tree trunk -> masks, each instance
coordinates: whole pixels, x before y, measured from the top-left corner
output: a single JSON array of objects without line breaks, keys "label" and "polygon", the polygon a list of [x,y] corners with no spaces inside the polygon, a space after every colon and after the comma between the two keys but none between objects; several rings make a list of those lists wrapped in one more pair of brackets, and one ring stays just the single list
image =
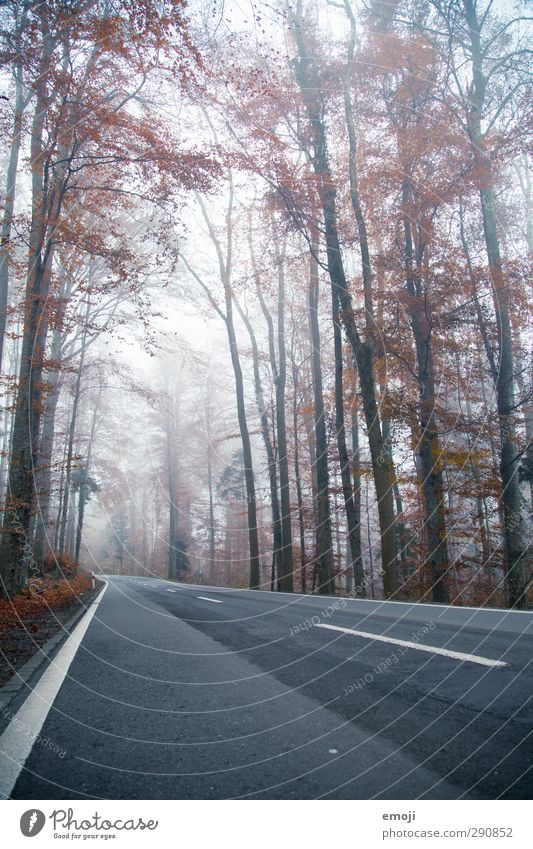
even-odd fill
[{"label": "tree trunk", "polygon": [[[250,559],[249,584],[250,588],[260,588],[260,569],[255,482],[250,437],[247,423],[243,377],[233,318],[233,296],[231,284],[232,268],[233,236],[232,214],[233,210],[234,190],[231,169],[229,173],[230,194],[226,218],[226,255],[225,255],[201,196],[196,194],[197,199],[218,257],[220,277],[224,290],[225,314],[216,303],[205,284],[202,284],[216,312],[225,322],[235,382],[238,420],[242,444],[247,500],[249,553]],[[195,275],[196,279],[201,282],[199,276]]]},{"label": "tree trunk", "polygon": [[235,305],[248,331],[252,347],[252,354],[255,394],[261,426],[261,430],[266,452],[269,478],[271,509],[272,514],[273,542],[271,578],[271,589],[275,590],[276,576],[281,575],[281,563],[283,542],[282,529],[277,481],[276,458],[270,435],[268,412],[264,400],[264,395],[259,366],[259,351],[254,331],[248,316],[235,298]]},{"label": "tree trunk", "polygon": [[81,393],[81,383],[83,375],[86,347],[86,341],[90,311],[90,295],[88,295],[85,313],[85,322],[82,334],[80,360],[77,372],[69,427],[65,474],[65,489],[62,508],[59,521],[60,528],[59,537],[59,549],[60,553],[65,553],[65,537],[67,522],[67,509],[69,506],[71,498],[71,478],[74,443],[76,431],[77,417],[78,410]]},{"label": "tree trunk", "polygon": [[485,76],[478,15],[473,0],[463,0],[466,21],[468,25],[473,74],[472,84],[469,90],[468,119],[468,130],[478,171],[481,176],[479,191],[485,244],[488,260],[498,332],[499,354],[495,383],[500,437],[500,467],[506,558],[507,562],[506,583],[508,603],[510,607],[522,608],[527,606],[527,568],[528,550],[527,529],[522,503],[518,473],[519,463],[514,417],[514,371],[511,324],[509,306],[509,290],[503,270],[497,228],[496,201],[493,183],[491,162],[485,151],[481,123],[486,97],[487,80]]},{"label": "tree trunk", "polygon": [[[66,476],[65,472],[68,447],[68,430],[63,445],[60,476],[58,492],[58,511],[55,524],[54,537],[54,551],[59,551],[59,537],[61,525],[60,519],[63,514],[63,501],[66,493],[65,480]],[[70,413],[71,409],[69,401],[66,412],[66,420],[70,422]]]},{"label": "tree trunk", "polygon": [[[14,72],[15,80],[15,103],[13,127],[6,176],[6,190],[3,205],[3,212],[0,233],[0,375],[2,371],[4,341],[6,328],[9,288],[9,252],[15,202],[17,172],[21,143],[22,123],[23,113],[28,101],[23,94],[23,74],[22,65],[19,61],[15,66]],[[21,58],[20,35],[26,23],[27,8],[24,3],[21,21],[17,22],[14,39],[15,49]]]},{"label": "tree trunk", "polygon": [[249,553],[250,557],[250,565],[249,588],[254,589],[260,588],[260,572],[255,485],[251,446],[246,414],[243,377],[233,320],[232,297],[229,286],[225,286],[226,296],[226,326],[235,382],[238,418],[242,444],[247,500]]},{"label": "tree trunk", "polygon": [[304,595],[307,591],[306,572],[306,555],[305,532],[304,513],[300,470],[299,453],[298,420],[298,402],[297,398],[298,384],[298,370],[295,359],[294,344],[291,349],[292,363],[293,397],[293,421],[294,443],[294,466],[297,498],[298,510],[298,518],[300,549],[300,573],[301,591]]},{"label": "tree trunk", "polygon": [[361,559],[360,534],[360,526],[357,518],[350,473],[350,464],[346,441],[344,405],[343,368],[343,350],[338,298],[336,290],[332,290],[332,309],[334,332],[335,377],[335,416],[337,440],[343,497],[347,522],[350,559],[349,567],[353,578],[353,594],[357,597],[365,597],[364,577]]},{"label": "tree trunk", "polygon": [[293,558],[290,489],[285,413],[286,361],[285,332],[285,294],[283,256],[279,251],[274,233],[274,241],[276,253],[278,284],[278,313],[277,318],[278,340],[278,369],[275,378],[277,434],[278,438],[278,454],[280,489],[282,539],[282,551],[278,584],[279,591],[286,592],[293,592]]},{"label": "tree trunk", "polygon": [[[482,562],[484,567],[489,570],[489,576],[491,569],[490,525],[487,519],[487,514],[486,501],[482,493],[482,482],[477,463],[472,456],[474,448],[469,433],[467,433],[469,457],[469,462],[472,478],[475,484],[476,495],[475,495],[478,524],[480,539],[482,550]],[[466,411],[469,421],[473,418],[470,400],[467,395],[465,400],[466,404]],[[461,403],[461,397],[458,402]]]},{"label": "tree trunk", "polygon": [[[52,547],[48,538],[50,519],[53,450],[55,429],[55,418],[60,392],[60,378],[59,369],[55,368],[47,375],[47,394],[45,404],[36,478],[37,513],[35,520],[35,528],[33,544],[34,559],[37,566],[42,568],[47,550]],[[55,363],[60,363],[63,338],[62,330],[56,328],[53,334],[50,358]]]},{"label": "tree trunk", "polygon": [[[65,539],[64,552],[69,555],[73,555],[75,546],[75,532],[77,508],[77,498],[75,490],[71,490],[69,494],[68,514],[67,518]],[[59,568],[58,573],[62,576],[61,568]]]},{"label": "tree trunk", "polygon": [[82,538],[85,506],[89,499],[90,491],[88,481],[91,465],[92,449],[96,428],[97,419],[102,391],[101,389],[98,394],[96,402],[92,412],[92,419],[87,448],[87,452],[83,476],[79,491],[78,508],[78,516],[76,532],[75,553],[75,560],[79,564],[80,551]]},{"label": "tree trunk", "polygon": [[168,576],[169,580],[177,580],[178,576],[178,556],[179,534],[179,512],[177,488],[175,477],[176,471],[174,465],[174,459],[171,445],[172,433],[167,433],[167,466],[168,482],[169,504],[169,535]]},{"label": "tree trunk", "polygon": [[361,506],[361,482],[359,436],[358,409],[357,403],[358,399],[355,389],[351,409],[351,442],[352,456],[351,460],[355,529],[353,536],[354,552],[354,563],[357,567],[357,571],[362,575],[360,590],[355,585],[354,592],[358,595],[361,591],[366,597],[366,579],[364,573],[363,559],[362,555]]},{"label": "tree trunk", "polygon": [[527,471],[529,475],[529,483],[530,505],[533,512],[533,479],[531,475],[533,471],[533,375],[529,369],[530,376],[527,384],[524,378],[524,373],[528,374],[528,361],[533,364],[533,346],[528,356],[523,350],[519,332],[516,328],[514,332],[515,347],[519,360],[516,376],[516,381],[520,397],[520,405],[522,410],[525,436],[525,449],[522,458],[521,464]]},{"label": "tree trunk", "polygon": [[349,0],[344,0],[344,8],[350,24],[350,39],[348,49],[348,54],[343,75],[343,92],[347,133],[349,149],[348,166],[350,189],[350,199],[356,222],[361,259],[365,311],[366,341],[373,345],[374,313],[372,289],[372,274],[367,229],[359,192],[357,165],[357,139],[351,94],[351,75],[353,71],[356,36],[356,21]]},{"label": "tree trunk", "polygon": [[310,60],[305,43],[301,15],[301,0],[298,0],[294,34],[299,57],[295,64],[296,76],[302,92],[313,137],[312,164],[318,180],[324,223],[328,268],[332,286],[337,290],[341,308],[341,317],[356,359],[372,463],[380,527],[384,593],[389,598],[397,591],[395,524],[393,497],[394,468],[383,441],[379,416],[373,367],[372,346],[367,342],[363,342],[357,328],[343,263],[337,224],[336,189],[330,169],[326,133],[318,80],[310,78]]},{"label": "tree trunk", "polygon": [[[14,389],[7,389],[3,412],[2,443],[2,454],[0,457],[0,503],[3,504],[6,497],[8,461],[11,454],[12,434],[12,411],[16,396],[16,388]],[[17,323],[16,334],[16,338],[10,350],[10,361],[7,373],[14,374],[18,371],[19,355],[19,339],[20,323]]]},{"label": "tree trunk", "polygon": [[209,509],[209,578],[211,586],[215,585],[215,580],[216,576],[215,572],[216,562],[215,535],[214,502],[213,496],[212,473],[211,444],[209,440],[208,447],[208,456],[207,460]]},{"label": "tree trunk", "polygon": [[424,251],[423,236],[419,236],[415,262],[411,220],[407,209],[410,198],[409,177],[404,177],[402,189],[402,216],[405,244],[405,261],[406,283],[409,300],[408,306],[417,360],[417,379],[420,397],[420,437],[418,442],[425,513],[425,526],[428,549],[427,561],[430,569],[432,598],[433,602],[449,604],[448,574],[449,570],[445,516],[444,489],[435,407],[434,368],[430,306],[420,278]]},{"label": "tree trunk", "polygon": [[318,566],[318,589],[320,594],[335,594],[335,588],[333,573],[333,560],[329,484],[328,452],[323,394],[323,385],[320,352],[321,345],[318,315],[318,307],[319,285],[318,264],[316,259],[318,244],[315,239],[309,259],[309,318],[311,335],[315,430],[316,438],[316,464],[318,519],[316,534],[316,553],[315,562]]},{"label": "tree trunk", "polygon": [[47,381],[48,389],[46,403],[44,412],[37,472],[36,477],[36,491],[37,509],[33,542],[34,560],[38,567],[42,568],[46,552],[51,546],[49,541],[52,476],[52,465],[56,410],[60,393],[59,372],[54,370],[50,374]]}]

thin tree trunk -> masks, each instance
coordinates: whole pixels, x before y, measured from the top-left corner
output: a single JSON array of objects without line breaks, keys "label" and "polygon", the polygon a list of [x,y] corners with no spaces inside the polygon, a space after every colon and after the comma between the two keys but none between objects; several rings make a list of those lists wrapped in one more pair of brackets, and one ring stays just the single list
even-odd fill
[{"label": "thin tree trunk", "polygon": [[[525,447],[522,459],[522,465],[527,469],[529,476],[529,483],[530,505],[533,512],[533,479],[531,475],[533,471],[533,375],[528,367],[527,353],[523,351],[519,331],[513,327],[513,333],[516,351],[518,355],[519,362],[516,375],[516,381],[520,398],[520,405],[522,410],[525,436]],[[529,374],[529,386],[524,379],[524,373]],[[529,358],[529,363],[533,363],[533,346]]]},{"label": "thin tree trunk", "polygon": [[301,591],[304,595],[307,591],[306,572],[306,554],[305,533],[304,512],[301,481],[299,457],[298,416],[298,401],[297,397],[298,387],[298,370],[295,358],[294,343],[291,347],[292,370],[293,392],[293,421],[294,443],[294,465],[298,512],[299,539],[300,541],[300,573]]},{"label": "thin tree trunk", "polygon": [[[256,292],[261,309],[267,324],[270,365],[275,389],[275,412],[277,439],[277,454],[280,477],[280,500],[278,500],[280,521],[281,543],[279,554],[273,562],[273,570],[275,563],[277,574],[276,588],[281,591],[293,592],[292,534],[286,436],[284,401],[286,377],[284,327],[280,332],[280,319],[284,322],[284,294],[282,305],[280,293],[284,290],[283,270],[276,242],[275,244],[278,264],[278,350],[280,345],[280,340],[283,340],[283,351],[279,350],[279,365],[276,354],[274,323],[262,292],[252,244],[250,238],[250,252],[252,259]],[[277,498],[277,481],[276,483],[276,500]],[[283,356],[283,367],[281,361]]]},{"label": "thin tree trunk", "polygon": [[356,597],[365,597],[364,578],[361,560],[360,541],[360,528],[358,524],[351,480],[349,456],[346,441],[344,405],[343,368],[343,350],[338,298],[336,290],[332,289],[332,307],[334,334],[335,375],[335,411],[336,431],[344,506],[346,516],[350,554],[349,568],[353,578],[353,592]]},{"label": "thin tree trunk", "polygon": [[78,517],[76,530],[75,557],[76,562],[79,563],[81,545],[84,519],[85,507],[89,497],[90,491],[88,481],[91,465],[92,451],[102,390],[100,390],[93,410],[85,463],[83,475],[79,490],[78,507]]},{"label": "thin tree trunk", "polygon": [[319,281],[317,256],[318,244],[315,239],[309,259],[309,317],[311,334],[315,429],[316,437],[316,463],[318,518],[316,533],[316,556],[315,560],[319,568],[318,587],[320,594],[335,594],[335,586],[333,568],[332,535],[329,486],[328,452],[323,394],[323,385],[320,352],[321,346],[318,313]]},{"label": "thin tree trunk", "polygon": [[244,384],[233,320],[232,305],[232,298],[228,288],[226,291],[226,326],[235,380],[238,418],[243,450],[243,457],[248,507],[248,529],[250,564],[250,572],[249,585],[251,589],[260,588],[260,573],[255,484],[250,437],[247,422],[244,395]]},{"label": "thin tree trunk", "polygon": [[316,472],[316,436],[314,426],[314,413],[307,413],[307,410],[314,410],[314,400],[312,396],[312,375],[310,388],[305,382],[303,389],[303,401],[306,411],[303,417],[303,422],[306,438],[307,449],[309,457],[309,465],[311,486],[314,525],[318,526],[318,492]]},{"label": "thin tree trunk", "polygon": [[82,335],[80,359],[77,372],[72,405],[72,410],[69,428],[65,475],[65,489],[62,512],[60,518],[59,550],[61,554],[65,553],[65,537],[67,522],[67,509],[70,503],[71,489],[71,478],[74,444],[77,420],[77,416],[81,392],[81,384],[85,359],[86,345],[86,340],[90,310],[90,297],[88,295],[85,314],[85,322]]},{"label": "thin tree trunk", "polygon": [[283,256],[278,247],[274,232],[274,242],[276,254],[278,285],[278,312],[277,319],[278,341],[278,369],[275,378],[277,434],[278,438],[278,455],[280,490],[282,539],[282,551],[278,584],[279,590],[283,592],[293,592],[293,558],[290,490],[285,411],[286,363],[285,330],[285,285],[284,281]]},{"label": "thin tree trunk", "polygon": [[178,540],[179,512],[177,488],[176,484],[173,452],[171,444],[172,438],[172,431],[167,433],[167,463],[169,506],[169,531],[168,576],[169,580],[177,580],[178,576]]},{"label": "thin tree trunk", "polygon": [[[66,530],[64,552],[69,555],[73,554],[75,543],[75,530],[77,509],[76,508],[77,496],[75,490],[70,490],[69,497],[68,512]],[[58,569],[59,573],[61,574],[61,568]]]},{"label": "thin tree trunk", "polygon": [[353,547],[354,564],[357,568],[357,572],[362,575],[360,590],[355,584],[353,591],[357,594],[362,594],[366,595],[366,579],[364,573],[363,559],[362,555],[361,506],[361,482],[359,436],[358,409],[357,403],[358,399],[357,394],[354,390],[351,412],[351,418],[352,456],[351,460],[355,527],[355,531],[353,535]]},{"label": "thin tree trunk", "polygon": [[209,511],[209,566],[210,584],[214,586],[215,582],[216,551],[215,546],[215,529],[214,506],[212,474],[211,444],[209,440],[208,447],[208,455],[207,459]]},{"label": "thin tree trunk", "polygon": [[370,518],[369,495],[369,483],[367,478],[365,481],[365,501],[366,515],[367,537],[367,541],[369,560],[371,591],[372,598],[375,599],[375,588],[374,565],[374,560],[372,550],[372,542]]},{"label": "thin tree trunk", "polygon": [[[63,446],[60,477],[58,492],[58,511],[55,524],[54,537],[54,544],[53,548],[56,553],[59,549],[59,537],[61,525],[61,517],[63,513],[63,503],[66,492],[65,482],[66,474],[66,461],[68,449],[68,430],[67,430]],[[70,421],[70,417],[71,407],[69,398],[69,401],[66,412],[66,417],[67,421]]]},{"label": "thin tree trunk", "polygon": [[170,580],[177,580],[186,563],[185,548],[180,527],[180,499],[179,484],[180,480],[179,457],[179,440],[181,416],[181,390],[184,361],[182,361],[174,377],[172,385],[167,385],[167,392],[169,403],[169,407],[166,412],[166,457],[168,481],[169,507],[169,534],[168,545],[169,549],[168,564],[168,576]]},{"label": "thin tree trunk", "polygon": [[271,590],[275,589],[276,576],[281,576],[281,565],[283,541],[280,508],[278,494],[276,460],[275,454],[270,435],[269,420],[267,409],[264,400],[264,395],[259,366],[259,351],[254,331],[248,316],[235,298],[235,305],[248,331],[252,347],[252,354],[255,394],[261,426],[261,430],[266,452],[269,478],[271,508],[272,516],[273,540]]},{"label": "thin tree trunk", "polygon": [[211,404],[211,391],[212,387],[211,370],[209,364],[207,375],[207,391],[206,406],[205,410],[206,414],[207,456],[207,472],[208,494],[209,516],[208,524],[209,554],[209,581],[211,585],[215,585],[216,575],[216,548],[215,519],[213,485],[212,453],[213,449],[212,417]]},{"label": "thin tree trunk", "polygon": [[[8,461],[11,454],[12,436],[12,415],[11,410],[16,397],[16,391],[8,389],[3,414],[2,455],[0,458],[0,504],[3,504],[7,496],[6,488],[7,484]],[[19,353],[19,327],[17,324],[16,333],[16,337],[10,351],[10,363],[8,369],[8,374],[14,374],[18,371]]]},{"label": "thin tree trunk", "polygon": [[[489,524],[486,521],[486,508],[485,499],[481,496],[482,487],[482,483],[478,467],[472,456],[474,448],[468,434],[469,464],[473,481],[476,487],[476,494],[475,498],[479,532],[482,551],[482,564],[490,571],[490,562],[491,556]],[[469,419],[473,418],[470,400],[466,396],[466,409]]]}]

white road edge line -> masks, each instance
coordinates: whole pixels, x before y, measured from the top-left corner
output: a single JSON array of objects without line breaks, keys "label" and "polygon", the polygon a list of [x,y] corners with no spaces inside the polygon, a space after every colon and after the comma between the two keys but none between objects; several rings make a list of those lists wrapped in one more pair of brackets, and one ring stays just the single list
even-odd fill
[{"label": "white road edge line", "polygon": [[506,667],[508,664],[504,662],[475,655],[417,643],[355,630],[343,627],[319,623],[314,626],[317,627],[349,634],[366,639],[384,642],[409,648],[441,655],[462,661],[467,661],[490,667]]},{"label": "white road edge line", "polygon": [[203,600],[214,603],[223,603],[222,601],[206,597],[199,596],[196,598]]},{"label": "white road edge line", "polygon": [[106,590],[109,584],[106,580],[105,586],[96,599],[88,606],[87,611],[49,665],[0,737],[0,798],[9,799],[12,791],[39,734],[79,647]]}]

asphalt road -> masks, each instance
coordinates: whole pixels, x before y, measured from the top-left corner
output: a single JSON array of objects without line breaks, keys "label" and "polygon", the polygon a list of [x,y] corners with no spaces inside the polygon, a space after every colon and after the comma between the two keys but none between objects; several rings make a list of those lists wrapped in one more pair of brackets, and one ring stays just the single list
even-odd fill
[{"label": "asphalt road", "polygon": [[533,614],[300,596],[194,586],[142,578],[112,577],[79,647],[11,794],[14,799],[45,799],[210,799],[221,798],[452,799],[532,798]]}]

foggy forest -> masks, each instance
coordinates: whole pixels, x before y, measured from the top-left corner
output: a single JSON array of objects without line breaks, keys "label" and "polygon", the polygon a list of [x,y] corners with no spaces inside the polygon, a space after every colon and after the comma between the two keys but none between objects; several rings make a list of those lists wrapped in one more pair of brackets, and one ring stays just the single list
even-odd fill
[{"label": "foggy forest", "polygon": [[0,5],[1,70],[0,227],[0,591],[5,599],[85,581],[90,572],[163,578],[198,585],[472,606],[531,607],[533,467],[533,360],[532,307],[533,197],[527,4],[521,0],[204,0],[10,0]]}]

